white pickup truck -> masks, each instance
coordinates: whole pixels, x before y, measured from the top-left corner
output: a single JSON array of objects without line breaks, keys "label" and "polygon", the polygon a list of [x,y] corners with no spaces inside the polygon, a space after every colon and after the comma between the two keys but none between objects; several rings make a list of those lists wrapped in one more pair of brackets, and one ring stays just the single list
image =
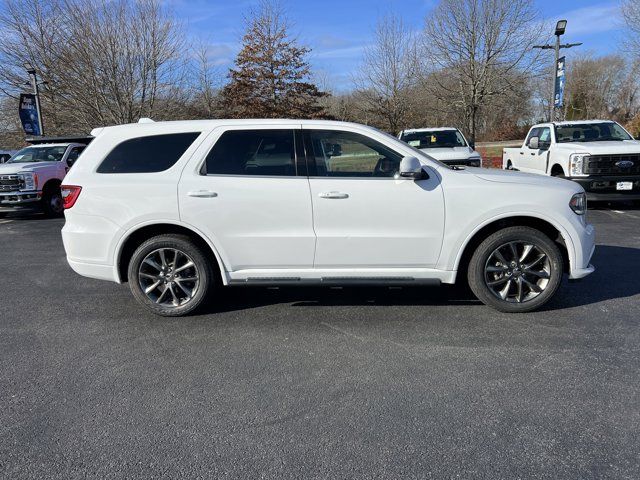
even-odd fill
[{"label": "white pickup truck", "polygon": [[63,205],[60,187],[63,178],[86,146],[86,144],[71,142],[64,143],[48,143],[33,145],[18,151],[6,163],[0,164],[0,212],[6,212],[16,208],[33,207],[42,209],[47,216],[60,216],[63,212]]},{"label": "white pickup truck", "polygon": [[616,122],[600,120],[544,123],[532,126],[521,148],[503,148],[503,168],[566,178],[577,182],[584,188],[590,200],[603,201],[640,200],[640,141],[635,140],[625,129]]}]

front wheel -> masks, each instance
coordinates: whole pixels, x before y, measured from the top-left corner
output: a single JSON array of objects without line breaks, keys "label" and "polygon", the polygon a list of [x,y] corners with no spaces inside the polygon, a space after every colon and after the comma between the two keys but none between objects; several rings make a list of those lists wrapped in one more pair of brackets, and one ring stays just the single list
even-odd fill
[{"label": "front wheel", "polygon": [[62,197],[60,187],[53,187],[51,188],[47,188],[44,192],[41,200],[42,204],[42,208],[44,212],[47,217],[59,217],[63,215],[64,210]]},{"label": "front wheel", "polygon": [[474,294],[484,303],[500,311],[516,313],[532,311],[541,307],[554,295],[561,282],[563,269],[563,258],[558,246],[547,236],[538,230],[528,227],[509,227],[496,232],[488,237],[478,246],[471,259],[468,272],[469,284]]},{"label": "front wheel", "polygon": [[193,312],[203,304],[214,283],[213,267],[203,251],[186,236],[178,235],[160,235],[146,241],[136,249],[129,264],[128,277],[130,288],[136,300],[154,313],[163,316],[183,316]]}]

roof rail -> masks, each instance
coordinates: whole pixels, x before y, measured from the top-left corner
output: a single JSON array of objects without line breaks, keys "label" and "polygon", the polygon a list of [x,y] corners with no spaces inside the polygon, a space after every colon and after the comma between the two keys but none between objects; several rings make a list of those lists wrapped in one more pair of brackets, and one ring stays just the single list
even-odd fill
[{"label": "roof rail", "polygon": [[33,144],[58,143],[76,143],[88,145],[95,137],[88,135],[70,135],[68,136],[33,136],[25,138],[26,143]]},{"label": "roof rail", "polygon": [[139,119],[138,123],[155,123],[155,121],[150,118],[146,117],[143,117]]}]

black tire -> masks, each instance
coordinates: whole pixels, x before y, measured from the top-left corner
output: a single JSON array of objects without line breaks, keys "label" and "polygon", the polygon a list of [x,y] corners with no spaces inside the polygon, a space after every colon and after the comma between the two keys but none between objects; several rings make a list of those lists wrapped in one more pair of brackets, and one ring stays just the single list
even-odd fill
[{"label": "black tire", "polygon": [[506,170],[513,170],[513,166],[511,161],[509,160],[507,163]]},{"label": "black tire", "polygon": [[59,185],[54,187],[49,187],[44,190],[41,200],[42,209],[46,216],[51,218],[63,216],[64,210],[61,192]]},{"label": "black tire", "polygon": [[[556,243],[540,231],[529,227],[520,226],[504,228],[490,235],[478,246],[470,261],[468,272],[469,287],[481,302],[501,312],[514,313],[530,312],[539,308],[552,298],[562,281],[563,269],[563,257]],[[525,258],[520,259],[525,253],[526,248],[527,253]],[[506,291],[506,298],[502,297]],[[532,248],[528,249],[529,244]]]},{"label": "black tire", "polygon": [[[204,251],[187,236],[170,234],[153,237],[141,244],[134,252],[128,267],[128,279],[130,288],[137,301],[154,313],[161,316],[174,317],[184,316],[194,312],[206,302],[207,298],[215,283],[214,268]],[[159,266],[165,262],[159,258],[165,258],[167,267],[165,275],[153,277],[156,269],[151,264],[155,262]],[[158,281],[163,282],[147,293],[142,289],[152,287]],[[171,259],[171,250],[180,252],[177,261],[175,257]],[[183,268],[189,261],[193,262],[193,267]],[[186,292],[190,290],[194,293],[190,298]],[[144,259],[151,259],[152,263],[145,262],[143,267]],[[185,278],[197,278],[197,281],[190,281]],[[183,273],[188,276],[178,280]],[[161,257],[160,251],[164,251],[164,257]],[[178,303],[174,302],[178,297]]]}]

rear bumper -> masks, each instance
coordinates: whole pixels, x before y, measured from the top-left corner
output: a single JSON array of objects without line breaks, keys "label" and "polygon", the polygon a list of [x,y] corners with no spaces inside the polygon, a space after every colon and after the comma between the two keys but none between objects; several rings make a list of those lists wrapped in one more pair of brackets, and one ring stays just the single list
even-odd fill
[{"label": "rear bumper", "polygon": [[102,280],[107,280],[113,282],[120,283],[117,272],[114,267],[110,265],[94,264],[77,261],[67,257],[67,260],[72,270],[81,275],[87,277]]},{"label": "rear bumper", "polygon": [[[592,176],[580,178],[569,178],[582,186],[587,194],[588,201],[613,201],[640,200],[640,177],[637,176],[611,175],[609,176]],[[617,190],[616,186],[618,182],[631,182],[633,186],[632,190]]]}]

